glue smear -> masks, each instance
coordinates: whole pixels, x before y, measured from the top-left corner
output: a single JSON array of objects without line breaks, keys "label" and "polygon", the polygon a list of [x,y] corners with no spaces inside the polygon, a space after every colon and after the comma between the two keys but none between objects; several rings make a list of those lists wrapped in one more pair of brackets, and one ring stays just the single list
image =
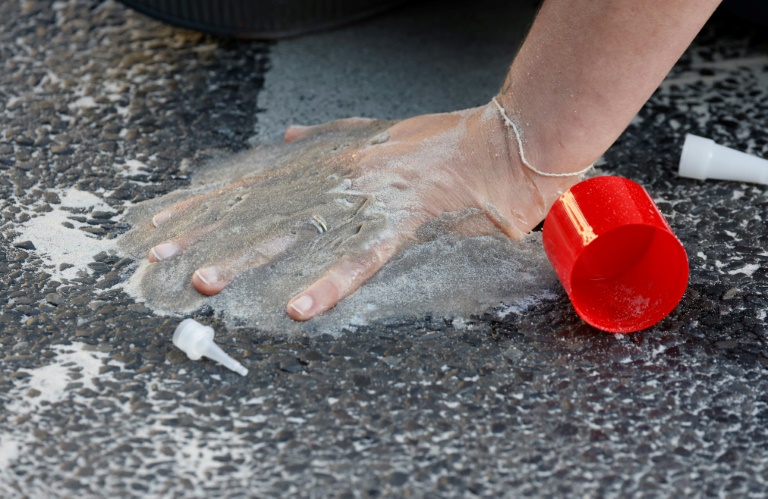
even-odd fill
[{"label": "glue smear", "polygon": [[[338,258],[338,250],[353,254],[361,243],[354,229],[392,223],[387,214],[373,209],[360,219],[354,218],[359,197],[351,190],[326,188],[344,177],[343,164],[338,171],[327,171],[322,156],[335,149],[324,144],[315,151],[307,140],[301,147],[264,147],[211,163],[195,174],[191,188],[133,206],[125,218],[134,228],[117,240],[121,250],[141,262],[123,289],[158,313],[185,315],[203,306],[209,306],[230,327],[252,327],[275,333],[328,333],[333,335],[369,324],[400,323],[428,318],[461,321],[490,312],[499,315],[522,310],[541,300],[552,298],[560,286],[543,251],[540,234],[535,234],[515,242],[501,235],[466,238],[447,232],[435,234],[427,240],[410,245],[353,294],[321,316],[302,323],[290,320],[285,313],[286,302]],[[312,213],[319,213],[342,228],[313,237],[308,243],[293,247],[267,264],[247,270],[235,278],[218,296],[204,297],[190,285],[194,270],[248,248],[260,240],[270,240],[284,234],[284,224],[293,222],[295,213],[305,213],[308,221]],[[281,167],[280,175],[270,175],[253,190],[234,190],[209,198],[167,225],[154,230],[148,221],[159,211],[196,194],[202,194],[233,181]],[[170,260],[151,264],[145,259],[148,249],[169,237],[213,224],[217,225],[215,234],[200,240]],[[346,136],[331,144],[341,150],[348,141]]]}]

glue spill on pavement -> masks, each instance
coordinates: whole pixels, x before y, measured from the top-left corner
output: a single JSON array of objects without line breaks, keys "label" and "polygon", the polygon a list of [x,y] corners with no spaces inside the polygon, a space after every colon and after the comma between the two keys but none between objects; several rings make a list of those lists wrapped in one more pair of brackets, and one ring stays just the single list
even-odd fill
[{"label": "glue spill on pavement", "polygon": [[[52,211],[41,213],[18,226],[19,235],[13,242],[31,241],[35,250],[44,261],[43,270],[55,278],[73,279],[81,272],[88,272],[87,264],[92,261],[93,256],[103,251],[110,252],[114,251],[114,241],[101,239],[80,229],[88,227],[87,223],[80,221],[72,217],[79,216],[81,220],[94,210],[112,213],[113,209],[97,196],[91,193],[72,188],[57,191],[61,204],[49,204]],[[71,267],[61,269],[61,264],[67,264]]]},{"label": "glue spill on pavement", "polygon": [[[343,161],[331,162],[322,157],[343,148],[350,138],[342,133],[323,136],[301,145],[265,146],[209,164],[193,180],[193,187],[135,205],[124,217],[134,228],[118,240],[119,250],[141,264],[122,289],[160,314],[185,314],[207,304],[231,327],[253,327],[276,333],[325,333],[333,335],[374,323],[393,323],[427,317],[451,319],[479,316],[491,310],[500,310],[501,315],[523,310],[551,296],[560,288],[542,247],[540,232],[520,241],[511,241],[500,235],[463,238],[436,228],[434,234],[404,249],[356,292],[326,313],[302,324],[289,319],[284,309],[291,296],[313,282],[341,254],[357,254],[372,240],[367,237],[389,222],[389,214],[358,208],[357,201],[348,207],[337,202],[340,193],[332,188],[337,179],[351,175]],[[259,241],[277,240],[300,223],[295,214],[321,212],[336,225],[326,236],[309,238],[304,244],[291,246],[267,264],[250,267],[234,278],[220,294],[205,298],[193,288],[190,281],[195,270],[229,258],[237,258]],[[157,213],[183,199],[212,189],[206,182],[212,173],[225,185],[249,173],[264,171],[264,164],[277,169],[281,174],[263,177],[245,191],[231,188],[188,208],[160,227],[152,228],[149,220]],[[216,231],[199,238],[181,253],[165,261],[149,265],[145,255],[150,248],[172,237],[214,226]],[[356,199],[352,190],[345,199]],[[319,165],[308,171],[305,164]],[[367,131],[357,131],[367,137]]]},{"label": "glue spill on pavement", "polygon": [[147,175],[148,166],[143,162],[135,159],[131,159],[126,161],[124,165],[118,165],[115,167],[118,175],[126,177],[132,177],[138,175]]},{"label": "glue spill on pavement", "polygon": [[743,267],[729,271],[728,274],[733,275],[740,273],[744,274],[747,276],[751,276],[760,268],[760,264],[745,264]]},{"label": "glue spill on pavement", "polygon": [[[273,449],[268,442],[255,442],[243,428],[285,418],[293,424],[303,424],[297,413],[264,415],[261,409],[272,395],[255,396],[251,393],[232,404],[245,409],[248,415],[233,419],[230,413],[208,415],[216,420],[215,429],[207,424],[169,424],[169,418],[193,419],[208,402],[197,398],[172,397],[168,394],[191,388],[188,382],[172,379],[159,379],[148,373],[134,373],[126,379],[124,366],[110,357],[110,353],[79,342],[53,346],[46,365],[30,369],[21,369],[10,390],[0,395],[0,402],[5,408],[0,414],[0,490],[7,497],[48,497],[57,495],[48,484],[21,479],[42,465],[37,458],[31,459],[42,447],[57,446],[67,438],[67,431],[47,425],[53,414],[66,414],[67,424],[89,428],[97,421],[107,421],[114,433],[94,430],[84,444],[100,450],[96,455],[107,454],[114,448],[128,445],[141,446],[141,457],[131,465],[137,477],[149,477],[156,466],[174,462],[174,475],[143,482],[144,488],[151,495],[158,495],[176,480],[191,480],[195,485],[187,493],[201,496],[204,487],[223,463],[237,462],[239,471],[228,474],[228,480],[241,473],[240,480],[247,480],[250,470],[259,467]],[[108,477],[112,467],[90,468],[89,458],[76,458],[76,466],[89,475]],[[217,386],[228,383],[224,376],[211,375],[200,382]],[[269,484],[256,482],[253,489],[253,494],[266,493]],[[151,405],[156,409],[150,415],[142,411],[140,405]],[[66,466],[59,455],[49,466]],[[130,435],[129,439],[115,440],[115,435]],[[25,425],[10,423],[23,418]],[[184,374],[185,368],[178,368],[178,374]],[[30,432],[28,425],[34,427],[36,432]]]},{"label": "glue spill on pavement", "polygon": [[77,383],[83,388],[95,388],[92,379],[98,375],[103,360],[107,355],[103,352],[85,350],[86,345],[82,343],[75,343],[71,345],[57,345],[52,348],[56,355],[52,358],[53,362],[35,369],[21,369],[20,371],[29,374],[23,380],[17,390],[8,394],[9,402],[4,409],[8,412],[18,416],[29,414],[38,410],[43,406],[49,406],[63,400],[70,392],[66,390],[71,383]]}]

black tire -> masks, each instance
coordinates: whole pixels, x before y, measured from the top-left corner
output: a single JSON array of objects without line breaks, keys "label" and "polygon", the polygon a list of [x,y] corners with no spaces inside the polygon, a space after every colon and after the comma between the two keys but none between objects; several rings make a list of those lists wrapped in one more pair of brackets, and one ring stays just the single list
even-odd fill
[{"label": "black tire", "polygon": [[279,39],[339,26],[373,15],[405,2],[408,0],[119,0],[124,4],[151,17],[178,26],[221,36],[256,39]]},{"label": "black tire", "polygon": [[744,19],[764,26],[768,26],[768,0],[725,0],[720,7]]}]

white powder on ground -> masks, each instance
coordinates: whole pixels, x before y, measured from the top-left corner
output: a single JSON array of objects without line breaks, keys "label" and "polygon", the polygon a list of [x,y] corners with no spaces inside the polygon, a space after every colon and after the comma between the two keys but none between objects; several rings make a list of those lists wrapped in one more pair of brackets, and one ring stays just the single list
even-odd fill
[{"label": "white powder on ground", "polygon": [[[56,191],[61,200],[61,204],[52,205],[53,211],[40,214],[21,224],[17,228],[20,234],[13,242],[31,241],[35,246],[35,251],[45,262],[43,270],[56,278],[72,279],[82,272],[88,272],[87,264],[92,261],[93,256],[103,251],[114,252],[114,241],[102,239],[78,229],[88,225],[69,218],[75,210],[86,216],[92,210],[111,211],[114,210],[95,194],[71,188],[69,189]],[[61,271],[59,267],[64,263],[74,266]],[[75,229],[66,227],[62,223],[71,223]]]},{"label": "white powder on ground", "polygon": [[117,174],[126,177],[130,177],[138,175],[146,175],[147,165],[139,160],[133,159],[126,161],[124,165],[116,165]]},{"label": "white powder on ground", "polygon": [[18,458],[21,445],[22,444],[11,435],[0,435],[0,469],[6,469]]},{"label": "white powder on ground", "polygon": [[91,379],[99,375],[99,369],[103,364],[102,359],[106,357],[106,353],[86,349],[87,344],[75,342],[71,345],[57,345],[51,348],[58,354],[51,358],[51,363],[35,369],[19,369],[31,375],[24,379],[9,396],[14,396],[5,407],[6,412],[18,415],[28,414],[37,410],[42,406],[54,404],[67,396],[67,388],[70,383],[77,382],[83,388],[95,388]]},{"label": "white powder on ground", "polygon": [[740,273],[750,277],[760,268],[760,264],[746,264],[742,267],[734,270],[729,271],[728,274],[731,275],[739,274]]},{"label": "white powder on ground", "polygon": [[285,287],[285,279],[301,260],[289,258],[269,266],[248,271],[234,281],[219,295],[208,297],[194,293],[195,299],[175,294],[174,290],[191,287],[188,276],[170,273],[162,275],[168,291],[163,297],[143,282],[155,269],[144,260],[128,281],[121,285],[126,292],[158,313],[166,315],[185,315],[204,305],[210,305],[230,327],[253,327],[276,333],[326,333],[336,336],[346,329],[354,332],[358,327],[376,323],[396,323],[427,318],[452,320],[459,328],[472,316],[478,316],[492,311],[496,317],[502,318],[512,313],[520,313],[540,302],[556,298],[560,286],[543,251],[540,234],[535,234],[522,241],[512,241],[499,236],[484,236],[462,239],[449,235],[409,247],[383,268],[357,291],[326,313],[307,322],[295,322],[286,316],[285,305],[291,294]]},{"label": "white powder on ground", "polygon": [[74,101],[67,106],[71,109],[93,108],[98,106],[97,105],[93,97],[89,96],[83,96]]},{"label": "white powder on ground", "polygon": [[[83,411],[94,408],[95,401],[108,401],[111,405],[120,398],[116,388],[126,381],[111,370],[99,375],[100,367],[107,365],[108,353],[97,351],[83,343],[75,342],[70,345],[57,345],[51,348],[55,353],[43,367],[19,370],[30,375],[16,378],[9,392],[0,394],[5,406],[0,419],[6,424],[0,425],[0,496],[5,497],[49,497],[57,495],[49,484],[25,478],[30,475],[18,473],[40,463],[29,463],[30,450],[41,442],[29,428],[51,429],[43,424],[50,419],[49,411],[60,411],[63,403],[72,414],[71,420],[89,424],[93,420],[80,417]],[[152,450],[147,455],[174,460],[177,476],[194,478],[199,482],[206,482],[206,474],[217,471],[221,456],[227,455],[244,463],[242,480],[253,467],[253,444],[232,426],[230,416],[222,417],[231,425],[223,425],[214,437],[209,430],[192,427],[167,425],[164,421],[167,414],[195,414],[193,409],[206,403],[186,398],[182,408],[177,400],[169,400],[160,394],[179,389],[179,380],[153,378],[150,372],[132,376],[131,384],[140,384],[147,390],[144,399],[156,409],[151,415],[132,412],[129,403],[118,403],[110,414],[110,423],[117,429],[105,436],[103,432],[87,433],[93,440],[77,442],[85,456],[92,449],[107,449],[139,438]],[[238,417],[236,424],[243,425],[266,421],[265,415],[256,413]],[[266,398],[260,397],[232,403],[239,407],[261,406]],[[151,471],[154,460],[136,464],[137,475]],[[66,435],[55,434],[44,444],[55,445],[68,441]],[[108,365],[122,369],[120,362],[110,361]],[[167,448],[173,449],[174,455],[166,458]],[[96,376],[101,384],[93,383]],[[161,481],[147,486],[157,486]]]}]

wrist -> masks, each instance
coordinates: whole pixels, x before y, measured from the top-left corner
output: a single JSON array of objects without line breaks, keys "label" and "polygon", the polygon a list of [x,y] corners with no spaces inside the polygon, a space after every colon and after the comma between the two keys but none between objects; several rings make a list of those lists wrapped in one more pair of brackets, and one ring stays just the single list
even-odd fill
[{"label": "wrist", "polygon": [[567,109],[554,111],[551,102],[536,102],[534,98],[522,92],[508,92],[497,95],[496,99],[500,107],[499,112],[501,120],[509,119],[512,123],[506,123],[508,131],[509,149],[533,170],[544,175],[563,176],[571,174],[576,176],[588,169],[605,151],[613,140],[599,137],[582,122],[577,114]]},{"label": "wrist", "polygon": [[[472,146],[466,150],[465,161],[469,164],[477,164],[479,174],[475,175],[471,187],[477,196],[477,207],[489,211],[489,216],[503,232],[515,238],[530,231],[543,219],[552,203],[566,190],[581,179],[581,175],[555,176],[542,175],[523,163],[515,135],[503,118],[497,107],[492,101],[473,111],[471,118],[467,120],[467,130]],[[512,226],[519,234],[507,229]]]},{"label": "wrist", "polygon": [[513,134],[518,147],[519,158],[522,164],[528,169],[539,176],[548,177],[581,177],[591,169],[593,164],[579,170],[564,172],[558,172],[551,169],[544,171],[533,165],[527,157],[523,145],[523,138],[520,125],[511,119],[498,101],[497,97],[493,97],[492,103],[496,108],[508,130]]}]

